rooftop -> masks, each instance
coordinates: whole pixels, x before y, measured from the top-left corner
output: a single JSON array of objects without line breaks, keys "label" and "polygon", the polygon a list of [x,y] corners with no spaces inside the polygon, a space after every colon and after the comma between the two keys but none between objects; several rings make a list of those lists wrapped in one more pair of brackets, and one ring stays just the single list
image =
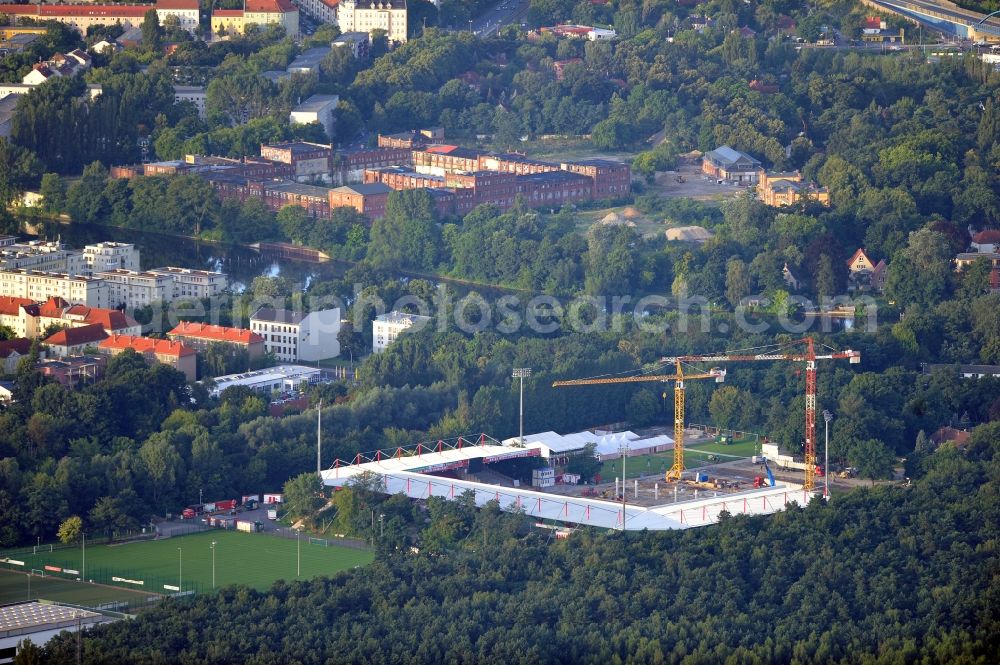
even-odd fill
[{"label": "rooftop", "polygon": [[81,609],[54,604],[32,601],[22,603],[0,606],[0,637],[10,637],[61,628],[74,628],[79,620],[84,625],[102,622],[106,619],[101,614]]},{"label": "rooftop", "polygon": [[284,364],[273,367],[244,373],[221,376],[214,378],[214,385],[213,394],[217,394],[229,387],[239,385],[271,384],[290,379],[307,379],[322,376],[322,370],[307,366]]},{"label": "rooftop", "polygon": [[8,358],[15,352],[19,355],[23,356],[29,353],[32,345],[32,340],[25,338],[16,338],[8,340],[0,340],[0,358]]},{"label": "rooftop", "polygon": [[269,307],[261,307],[250,317],[251,321],[257,321],[279,323],[295,325],[299,324],[308,314],[308,313],[283,309],[277,309]]},{"label": "rooftop", "polygon": [[303,196],[307,196],[324,199],[328,198],[330,188],[298,183],[290,181],[283,181],[275,183],[270,183],[265,186],[266,191],[285,192]]},{"label": "rooftop", "polygon": [[339,100],[339,95],[313,95],[294,108],[292,112],[319,112],[331,105],[336,105]]},{"label": "rooftop", "polygon": [[108,337],[107,333],[101,324],[90,324],[83,326],[63,329],[51,335],[42,342],[47,345],[69,347],[92,344],[96,344]]},{"label": "rooftop", "polygon": [[331,191],[343,193],[352,193],[360,195],[367,196],[382,194],[387,194],[393,190],[389,186],[382,183],[365,183],[359,184],[347,185],[336,188]]},{"label": "rooftop", "polygon": [[401,324],[414,324],[412,323],[431,321],[431,316],[412,314],[394,310],[388,313],[376,316],[375,320],[379,322]]},{"label": "rooftop", "polygon": [[168,336],[188,337],[213,341],[242,344],[260,343],[264,341],[261,336],[247,329],[235,328],[195,322],[180,322],[175,328],[168,332]]},{"label": "rooftop", "polygon": [[291,0],[246,0],[245,5],[246,12],[251,13],[293,13],[299,10]]},{"label": "rooftop", "polygon": [[743,159],[749,160],[752,164],[757,165],[761,164],[758,160],[747,154],[736,150],[727,145],[723,145],[716,149],[706,153],[706,157],[712,160],[726,164],[734,164]]},{"label": "rooftop", "polygon": [[139,353],[152,353],[156,355],[164,355],[178,357],[182,357],[196,355],[196,351],[180,342],[138,336],[124,335],[112,335],[99,344],[99,349],[132,349]]},{"label": "rooftop", "polygon": [[73,305],[64,311],[64,317],[72,317],[84,321],[88,324],[98,324],[108,331],[128,329],[139,326],[137,321],[122,311],[111,309],[93,308],[82,305]]},{"label": "rooftop", "polygon": [[33,305],[34,301],[30,299],[7,296],[0,296],[0,315],[13,316],[18,316],[22,306]]},{"label": "rooftop", "polygon": [[330,151],[333,147],[330,145],[300,141],[294,141],[290,142],[280,142],[276,143],[262,144],[261,148],[277,149],[286,150],[294,154],[312,153],[319,151]]}]

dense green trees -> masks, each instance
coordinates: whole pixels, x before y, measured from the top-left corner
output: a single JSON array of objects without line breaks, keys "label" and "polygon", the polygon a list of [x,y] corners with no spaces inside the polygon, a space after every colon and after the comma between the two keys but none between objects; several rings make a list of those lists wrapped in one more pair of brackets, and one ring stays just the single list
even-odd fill
[{"label": "dense green trees", "polygon": [[[192,599],[166,602],[133,620],[96,627],[84,642],[83,662],[155,662],[185,658],[201,662],[324,662],[330,658],[364,662],[444,662],[468,659],[484,662],[723,662],[728,659],[767,662],[842,662],[885,659],[886,648],[899,658],[935,662],[987,662],[997,650],[1000,628],[992,604],[997,592],[991,548],[1000,514],[996,431],[977,430],[967,455],[950,447],[928,456],[915,486],[869,489],[765,517],[731,517],[710,528],[658,533],[577,532],[566,541],[550,540],[542,530],[530,531],[526,517],[500,513],[493,505],[474,512],[459,502],[430,499],[416,524],[421,554],[411,554],[394,526],[415,519],[397,498],[373,500],[365,490],[338,492],[344,511],[369,520],[369,509],[386,516],[379,557],[371,567],[312,582],[276,583],[267,593],[236,587]],[[45,662],[74,663],[77,641],[65,634],[46,646]]]}]

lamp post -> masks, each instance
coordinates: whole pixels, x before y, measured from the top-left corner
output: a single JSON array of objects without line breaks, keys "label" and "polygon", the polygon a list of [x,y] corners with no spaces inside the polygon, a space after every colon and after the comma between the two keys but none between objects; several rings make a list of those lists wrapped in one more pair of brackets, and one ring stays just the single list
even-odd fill
[{"label": "lamp post", "polygon": [[829,471],[828,454],[829,432],[829,424],[833,417],[832,413],[828,410],[824,410],[823,415],[825,423],[825,435],[824,458],[824,498],[829,500]]},{"label": "lamp post", "polygon": [[216,588],[215,565],[215,558],[216,548],[217,542],[213,540],[211,544],[212,558],[212,586],[214,590]]},{"label": "lamp post", "polygon": [[473,20],[471,19],[469,19],[470,33],[474,32],[473,31]]},{"label": "lamp post", "polygon": [[81,532],[82,540],[82,552],[81,579],[86,583],[86,573],[85,542],[86,544],[85,536],[85,532]]},{"label": "lamp post", "polygon": [[301,568],[300,566],[300,562],[301,544],[300,540],[301,532],[297,530],[296,532],[297,536],[297,577],[299,577]]},{"label": "lamp post", "polygon": [[182,591],[182,548],[178,547],[177,549],[179,554],[179,578],[178,585],[179,591]]},{"label": "lamp post", "polygon": [[512,377],[520,379],[520,398],[519,421],[519,444],[522,448],[524,445],[523,409],[524,405],[523,398],[523,391],[524,379],[531,376],[531,368],[513,368]]}]

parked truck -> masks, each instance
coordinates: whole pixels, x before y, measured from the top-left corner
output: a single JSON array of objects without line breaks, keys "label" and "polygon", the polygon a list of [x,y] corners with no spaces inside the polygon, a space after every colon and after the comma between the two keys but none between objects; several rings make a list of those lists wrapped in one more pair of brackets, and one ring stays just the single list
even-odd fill
[{"label": "parked truck", "polygon": [[277,509],[275,508],[269,508],[267,511],[267,518],[270,520],[276,520],[277,518]]},{"label": "parked truck", "polygon": [[215,502],[215,512],[234,511],[236,507],[237,503],[235,499],[226,500]]},{"label": "parked truck", "polygon": [[259,521],[241,520],[236,520],[236,529],[241,532],[254,533],[262,531],[263,524]]},{"label": "parked truck", "polygon": [[194,504],[196,505],[191,505],[183,509],[181,515],[181,519],[193,519],[200,515],[204,512],[204,506],[201,504]]}]

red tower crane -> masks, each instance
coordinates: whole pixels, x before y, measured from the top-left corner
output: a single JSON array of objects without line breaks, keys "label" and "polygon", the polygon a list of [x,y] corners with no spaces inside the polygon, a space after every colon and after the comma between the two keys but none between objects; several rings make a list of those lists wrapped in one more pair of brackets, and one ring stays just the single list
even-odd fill
[{"label": "red tower crane", "polygon": [[[805,448],[805,476],[804,489],[809,492],[814,489],[816,466],[815,428],[817,387],[816,378],[816,360],[848,359],[851,364],[861,363],[861,352],[851,350],[826,352],[817,356],[812,336],[789,342],[789,343],[710,355],[692,355],[662,358],[660,362],[698,362],[781,361],[804,362],[806,367]],[[798,345],[805,345],[804,352],[788,352],[789,348]]]}]

